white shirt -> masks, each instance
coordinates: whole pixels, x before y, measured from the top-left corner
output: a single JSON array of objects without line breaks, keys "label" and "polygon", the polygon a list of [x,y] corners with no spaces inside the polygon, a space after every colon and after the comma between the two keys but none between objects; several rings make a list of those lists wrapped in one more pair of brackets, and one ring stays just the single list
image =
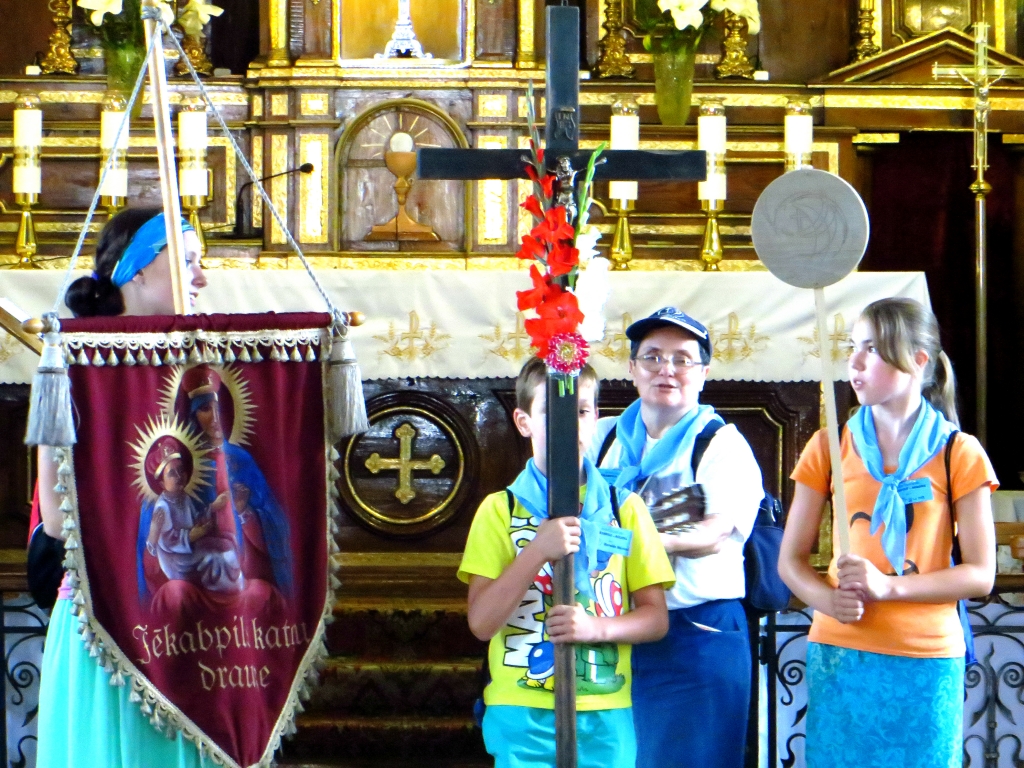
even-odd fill
[{"label": "white shirt", "polygon": [[[743,598],[745,594],[745,581],[743,564],[743,546],[753,527],[764,492],[761,473],[750,446],[734,425],[728,424],[718,430],[710,441],[697,469],[697,477],[693,477],[691,466],[692,448],[675,458],[659,475],[678,474],[683,485],[701,483],[706,495],[707,515],[717,515],[733,523],[732,531],[717,553],[699,558],[689,558],[678,555],[670,555],[676,577],[676,584],[666,594],[668,609],[675,609],[694,606],[711,600]],[[599,419],[594,441],[586,454],[595,463],[603,442],[616,423],[614,416]],[[619,442],[615,439],[601,463],[601,467],[614,468],[620,466],[622,451]],[[648,437],[644,452],[645,456],[658,441]]]}]

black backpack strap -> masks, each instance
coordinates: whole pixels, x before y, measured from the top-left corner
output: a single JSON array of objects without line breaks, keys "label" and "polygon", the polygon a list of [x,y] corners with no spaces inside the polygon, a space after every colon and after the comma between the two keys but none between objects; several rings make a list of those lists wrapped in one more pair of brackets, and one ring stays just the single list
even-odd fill
[{"label": "black backpack strap", "polygon": [[953,536],[952,543],[952,558],[954,566],[962,563],[962,556],[958,538],[954,506],[953,494],[951,480],[951,458],[952,450],[958,431],[953,431],[949,438],[945,448],[944,455],[945,472],[947,483],[947,500]]},{"label": "black backpack strap", "polygon": [[508,507],[510,514],[514,511],[515,505],[515,497],[513,493],[509,488],[505,489]]},{"label": "black backpack strap", "polygon": [[610,498],[613,515],[620,528],[623,526],[620,517],[619,508],[618,489],[612,486],[610,490],[611,493]]},{"label": "black backpack strap", "polygon": [[596,459],[595,466],[599,467],[616,438],[617,427],[614,423],[611,429],[606,436],[602,443]]},{"label": "black backpack strap", "polygon": [[691,460],[691,467],[694,480],[696,480],[697,469],[710,442],[719,429],[726,425],[719,418],[708,423],[702,430],[695,439]]}]

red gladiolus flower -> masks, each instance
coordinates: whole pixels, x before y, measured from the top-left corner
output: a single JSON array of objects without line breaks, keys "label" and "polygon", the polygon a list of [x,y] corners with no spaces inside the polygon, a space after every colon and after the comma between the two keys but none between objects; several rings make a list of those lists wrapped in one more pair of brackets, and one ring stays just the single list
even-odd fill
[{"label": "red gladiolus flower", "polygon": [[517,253],[518,258],[526,260],[545,260],[547,255],[547,251],[544,245],[531,235],[524,235],[522,239],[522,243],[521,247]]},{"label": "red gladiolus flower", "polygon": [[550,200],[553,195],[553,188],[556,178],[553,174],[547,173],[540,177],[532,164],[527,164],[525,168],[528,178],[541,185],[545,199]]},{"label": "red gladiolus flower", "polygon": [[530,213],[538,220],[544,219],[544,212],[540,204],[535,195],[529,195],[526,199],[520,206]]},{"label": "red gladiolus flower", "polygon": [[575,236],[575,229],[566,221],[566,210],[564,206],[556,206],[545,211],[543,220],[532,229],[530,234],[543,242],[554,244],[560,240],[572,241]]},{"label": "red gladiolus flower", "polygon": [[559,292],[548,300],[544,302],[537,307],[538,316],[550,323],[551,334],[575,332],[578,325],[584,320],[584,316],[579,309],[577,298],[573,293],[565,291],[559,287]]},{"label": "red gladiolus flower", "polygon": [[548,348],[544,360],[548,367],[555,372],[566,375],[572,375],[578,373],[585,364],[589,354],[589,347],[586,341],[577,332],[556,334],[548,340]]},{"label": "red gladiolus flower", "polygon": [[574,247],[564,242],[559,242],[554,244],[547,256],[547,262],[552,276],[558,276],[568,274],[579,263],[579,251]]},{"label": "red gladiolus flower", "polygon": [[530,266],[530,276],[533,283],[533,290],[517,291],[517,306],[520,311],[536,308],[542,304],[555,298],[561,290],[560,286],[550,284],[545,276],[541,273],[535,264]]}]

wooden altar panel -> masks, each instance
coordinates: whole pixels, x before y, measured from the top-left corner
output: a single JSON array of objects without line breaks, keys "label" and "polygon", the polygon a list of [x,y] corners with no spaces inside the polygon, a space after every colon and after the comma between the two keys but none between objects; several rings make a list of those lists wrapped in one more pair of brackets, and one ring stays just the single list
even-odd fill
[{"label": "wooden altar panel", "polygon": [[475,55],[477,59],[483,60],[512,61],[516,52],[517,14],[514,0],[476,0],[476,48]]},{"label": "wooden altar panel", "polygon": [[25,0],[0,0],[0,16],[4,21],[4,28],[13,32],[4,35],[0,47],[0,76],[23,75],[25,66],[37,62],[37,57],[42,58],[48,48],[48,39],[54,28],[51,15],[46,10],[46,4],[41,2],[25,2]]},{"label": "wooden altar panel", "polygon": [[792,83],[812,82],[850,62],[851,30],[855,25],[856,11],[853,3],[833,0],[786,0],[786,2],[767,2],[759,4],[762,26],[758,41],[758,52],[760,67],[769,72],[771,82]]},{"label": "wooden altar panel", "polygon": [[[365,382],[364,386],[371,417],[384,405],[405,404],[421,413],[454,414],[467,437],[461,450],[476,452],[480,463],[463,478],[469,490],[456,500],[458,507],[446,522],[432,530],[420,525],[414,537],[398,536],[368,525],[352,507],[351,494],[346,486],[350,473],[363,498],[373,498],[389,516],[402,517],[408,514],[403,504],[393,497],[398,484],[397,471],[369,477],[363,467],[369,448],[354,451],[349,473],[340,461],[343,519],[338,539],[342,552],[461,552],[474,512],[484,496],[507,486],[517,475],[530,455],[529,443],[516,432],[511,416],[514,405],[514,379],[412,379]],[[782,383],[708,381],[701,400],[716,406],[728,422],[734,422],[750,443],[763,471],[765,486],[788,505],[792,497],[792,482],[788,478],[804,445],[819,425],[819,386],[812,382]],[[603,382],[598,400],[602,415],[616,415],[637,397],[630,381]],[[442,447],[443,437],[438,431],[417,427],[423,434],[423,446],[413,443],[413,457],[422,460],[432,453],[441,453],[449,458],[455,453]],[[413,473],[412,487],[436,498],[446,491],[437,491],[438,477],[422,470]],[[398,454],[398,440],[374,439],[372,449],[387,459]],[[840,398],[844,412],[849,395]],[[337,446],[344,457],[347,443]],[[849,389],[845,384],[836,387],[841,393]]]}]

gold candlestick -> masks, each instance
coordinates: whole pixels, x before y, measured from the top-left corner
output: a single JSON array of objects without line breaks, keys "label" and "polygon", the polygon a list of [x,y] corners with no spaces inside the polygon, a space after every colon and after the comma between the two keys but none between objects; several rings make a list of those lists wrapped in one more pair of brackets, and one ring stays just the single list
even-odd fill
[{"label": "gold candlestick", "polygon": [[617,199],[613,203],[617,218],[616,226],[609,256],[612,263],[612,270],[617,271],[629,270],[629,264],[633,256],[633,249],[628,221],[629,212],[633,210],[635,205],[634,201]]},{"label": "gold candlestick", "polygon": [[631,78],[635,77],[635,68],[629,60],[625,47],[622,24],[622,0],[608,0],[605,9],[605,19],[602,26],[607,32],[599,44],[599,56],[594,68],[600,78],[618,77]]},{"label": "gold candlestick", "polygon": [[724,14],[724,23],[726,35],[723,41],[723,55],[720,63],[716,66],[715,70],[717,78],[738,77],[748,79],[753,79],[754,68],[746,54],[748,21],[744,17],[725,9]]},{"label": "gold candlestick", "polygon": [[182,209],[187,213],[189,223],[194,229],[200,244],[201,257],[205,258],[207,254],[207,242],[204,231],[202,227],[199,215],[199,211],[208,204],[208,200],[207,196],[199,195],[183,195],[181,198]]},{"label": "gold candlestick", "polygon": [[56,28],[49,38],[49,47],[47,52],[40,63],[40,69],[43,74],[53,74],[58,73],[75,74],[78,69],[78,64],[71,51],[72,38],[70,32],[70,26],[72,19],[72,10],[70,0],[51,0],[49,7],[53,15],[53,22]]},{"label": "gold candlestick", "polygon": [[874,43],[874,0],[862,0],[859,4],[857,21],[856,36],[853,54],[855,63],[876,56],[880,51],[880,47]]},{"label": "gold candlestick", "polygon": [[707,213],[707,218],[701,252],[701,259],[704,271],[719,271],[719,263],[723,258],[724,253],[721,238],[718,216],[724,208],[724,200],[704,200],[701,207]]},{"label": "gold candlestick", "polygon": [[22,211],[15,243],[15,252],[19,257],[21,266],[35,266],[34,257],[37,252],[37,244],[31,207],[39,202],[39,195],[34,193],[16,193],[14,197],[15,203],[21,207]]}]

